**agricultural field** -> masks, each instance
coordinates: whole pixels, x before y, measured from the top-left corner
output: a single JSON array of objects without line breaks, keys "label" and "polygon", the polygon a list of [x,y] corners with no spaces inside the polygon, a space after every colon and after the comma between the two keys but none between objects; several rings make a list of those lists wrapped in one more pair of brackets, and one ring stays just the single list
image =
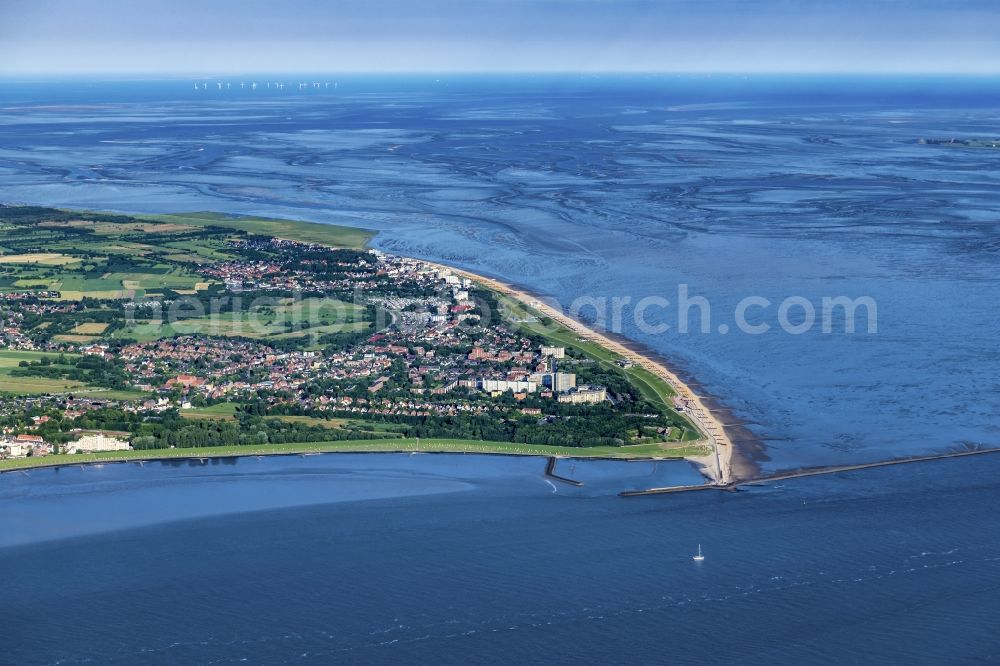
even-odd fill
[{"label": "agricultural field", "polygon": [[[276,233],[354,247],[362,247],[372,235],[362,230],[257,218],[233,218],[209,214],[141,218],[39,209],[1,209],[0,216],[15,215],[5,226],[3,246],[0,250],[0,294],[34,295],[51,304],[52,316],[33,321],[28,334],[37,341],[84,345],[105,340],[130,340],[146,342],[189,335],[245,338],[305,343],[317,336],[361,332],[370,328],[365,307],[334,298],[301,298],[251,299],[238,311],[206,315],[197,303],[208,305],[208,299],[225,294],[226,289],[211,268],[219,263],[240,261],[238,247],[257,234]],[[185,298],[196,299],[195,308],[177,312],[127,313],[123,304]],[[84,304],[67,309],[57,304]]]},{"label": "agricultural field", "polygon": [[0,264],[35,264],[45,266],[61,266],[76,263],[81,261],[77,258],[58,253],[27,253],[25,254],[6,254],[0,255]]},{"label": "agricultural field", "polygon": [[[38,361],[45,357],[54,362],[60,354],[30,351],[0,349],[0,394],[29,395],[52,393],[63,393],[81,389],[87,389],[91,388],[82,382],[44,377],[21,377],[12,375],[12,371],[19,367],[20,362]],[[66,355],[70,359],[75,358],[70,355]]]},{"label": "agricultural field", "polygon": [[101,335],[109,325],[106,323],[89,322],[80,324],[70,330],[70,334],[87,335]]},{"label": "agricultural field", "polygon": [[5,234],[4,248],[0,255],[0,291],[42,290],[55,292],[53,298],[64,301],[79,301],[84,299],[113,300],[146,296],[147,292],[161,294],[166,290],[206,290],[211,284],[185,261],[176,261],[168,258],[182,250],[197,257],[203,262],[227,256],[220,251],[228,234],[207,234],[204,228],[167,224],[75,220],[55,221],[41,220],[38,224],[18,226],[16,232]]}]

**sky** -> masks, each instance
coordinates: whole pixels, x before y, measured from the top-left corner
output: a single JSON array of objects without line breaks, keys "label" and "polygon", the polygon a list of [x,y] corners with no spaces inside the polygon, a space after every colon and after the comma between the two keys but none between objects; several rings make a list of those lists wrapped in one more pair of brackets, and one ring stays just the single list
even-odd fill
[{"label": "sky", "polygon": [[117,74],[215,74],[287,72],[673,72],[1000,73],[1000,0],[260,0],[0,0],[0,75]]}]

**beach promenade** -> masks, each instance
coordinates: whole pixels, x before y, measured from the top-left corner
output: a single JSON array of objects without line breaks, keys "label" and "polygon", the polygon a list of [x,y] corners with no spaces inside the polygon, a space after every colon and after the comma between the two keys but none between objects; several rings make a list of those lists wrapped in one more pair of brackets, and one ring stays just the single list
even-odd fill
[{"label": "beach promenade", "polygon": [[538,297],[505,282],[439,263],[423,260],[425,264],[470,280],[511,298],[549,318],[577,334],[581,339],[593,342],[615,353],[667,382],[682,400],[686,401],[692,406],[685,413],[700,432],[705,442],[711,445],[711,454],[690,458],[712,482],[718,485],[728,485],[733,482],[731,462],[733,454],[733,444],[722,424],[707,407],[704,400],[667,367],[654,359],[635,351],[618,341],[565,314],[559,309],[541,301]]}]

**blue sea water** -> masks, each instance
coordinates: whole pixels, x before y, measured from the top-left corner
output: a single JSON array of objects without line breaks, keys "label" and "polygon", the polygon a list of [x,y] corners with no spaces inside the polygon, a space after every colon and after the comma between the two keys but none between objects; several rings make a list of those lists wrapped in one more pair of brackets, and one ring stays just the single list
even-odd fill
[{"label": "blue sea water", "polygon": [[[193,81],[0,82],[0,200],[140,212],[213,210],[352,224],[379,230],[376,247],[451,262],[526,285],[569,306],[576,298],[629,298],[621,332],[666,356],[727,408],[726,422],[743,422],[768,448],[757,456],[765,470],[877,459],[1000,442],[1000,361],[994,336],[1000,322],[998,152],[922,145],[920,138],[1000,138],[1000,85],[987,78],[703,77],[339,77],[299,92],[293,76],[287,89],[232,87],[196,89]],[[866,317],[858,321],[858,332],[846,335],[840,321],[826,334],[819,325],[798,336],[778,328],[777,304],[801,296],[820,310],[823,297],[871,297],[877,305],[877,333],[868,333]],[[711,325],[703,332],[695,309],[690,333],[679,333],[678,285],[711,303]],[[632,322],[632,307],[647,295],[668,298],[674,306],[647,311],[673,327],[664,334],[645,333]],[[770,309],[753,309],[749,320],[773,326],[765,335],[746,335],[734,325],[737,304],[750,295],[769,299]]]},{"label": "blue sea water", "polygon": [[[764,471],[814,464],[854,462],[1000,442],[998,152],[922,145],[919,138],[1000,137],[1000,90],[996,80],[682,77],[339,78],[335,90],[194,90],[193,81],[0,82],[0,200],[132,212],[216,210],[350,224],[379,230],[378,248],[446,261],[512,280],[568,304],[578,297],[675,297],[679,283],[712,302],[712,332],[646,334],[626,322],[624,334],[671,358],[767,445],[757,456]],[[543,460],[458,456],[346,455],[111,465],[0,474],[0,663],[272,663],[499,662],[964,663],[998,659],[1000,533],[995,514],[999,458],[992,455],[802,479],[747,491],[622,499],[619,490],[695,480],[687,464],[561,462],[561,472],[586,482],[578,489],[543,478]],[[877,334],[721,334],[741,297],[871,296],[879,303]],[[689,559],[700,541],[708,558],[700,566]]]},{"label": "blue sea water", "polygon": [[[470,663],[979,663],[1000,660],[1000,533],[995,529],[1000,456],[992,455],[800,479],[736,494],[717,492],[621,499],[618,489],[685,480],[693,471],[686,463],[561,462],[559,471],[585,481],[581,489],[545,480],[544,459],[443,455],[335,455],[92,466],[0,474],[0,566],[5,573],[0,595],[1,664]],[[698,564],[690,558],[700,542],[707,559]]]}]

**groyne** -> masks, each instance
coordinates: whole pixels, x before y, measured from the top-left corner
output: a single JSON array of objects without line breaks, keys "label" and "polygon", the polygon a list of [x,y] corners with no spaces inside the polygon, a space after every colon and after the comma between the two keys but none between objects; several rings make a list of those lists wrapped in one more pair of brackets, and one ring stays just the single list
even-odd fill
[{"label": "groyne", "polygon": [[575,480],[556,474],[555,469],[558,458],[553,456],[548,458],[545,471],[545,476],[551,479],[570,485],[580,487],[584,485],[582,482]]},{"label": "groyne", "polygon": [[726,484],[707,484],[696,486],[676,486],[624,491],[618,494],[622,497],[633,497],[708,490],[737,491],[742,485],[753,485],[813,476],[826,475],[898,465],[991,454],[1000,452],[1000,447],[992,447],[954,452],[949,452],[867,463],[802,469],[754,478]]}]

